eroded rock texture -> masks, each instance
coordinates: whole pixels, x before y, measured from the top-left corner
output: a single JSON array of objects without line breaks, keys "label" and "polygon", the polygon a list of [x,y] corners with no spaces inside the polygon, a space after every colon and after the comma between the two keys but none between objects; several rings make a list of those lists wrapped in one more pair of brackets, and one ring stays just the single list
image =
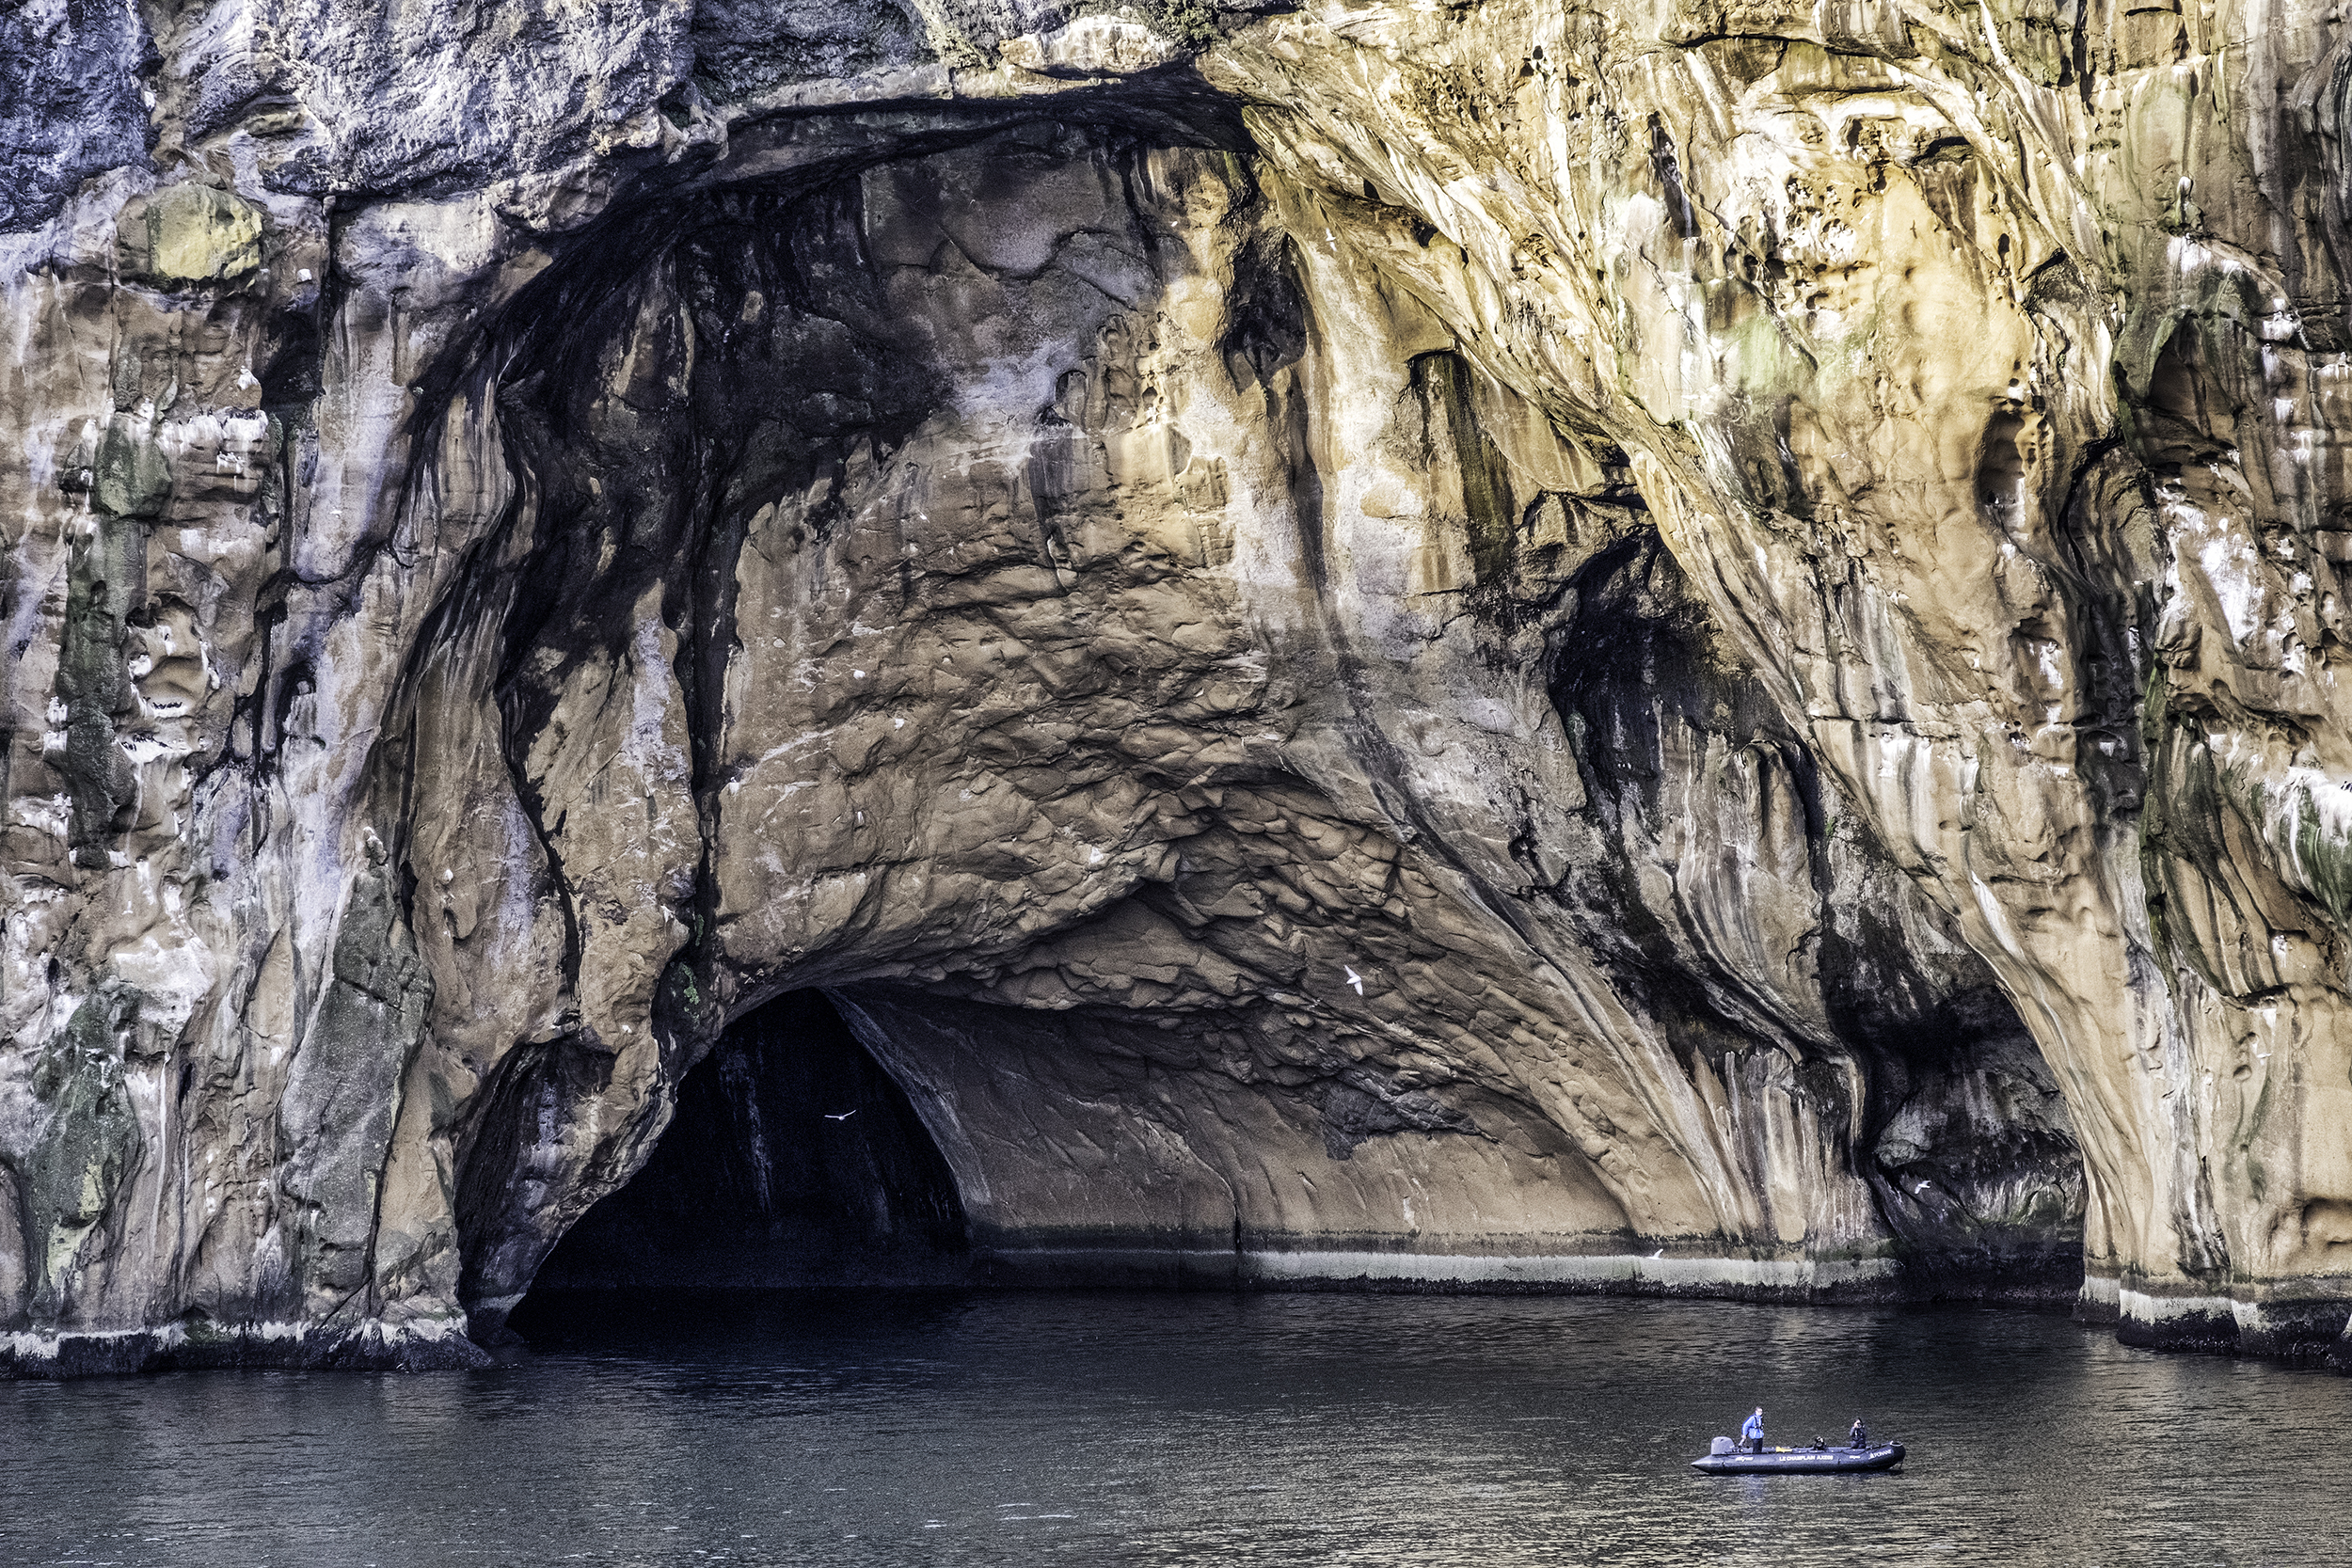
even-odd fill
[{"label": "eroded rock texture", "polygon": [[263,1359],[419,1365],[477,1356],[568,1230],[553,1279],[914,1277],[2069,1297],[2147,1341],[2327,1356],[2352,1304],[2352,718],[2338,711],[2348,514],[2343,24],[2325,8],[1859,0],[1099,8],[995,0],[325,8],[270,0],[137,12],[57,4],[0,25],[47,64],[0,66],[9,344],[0,362],[6,924],[0,974],[0,1310],[20,1369]]}]

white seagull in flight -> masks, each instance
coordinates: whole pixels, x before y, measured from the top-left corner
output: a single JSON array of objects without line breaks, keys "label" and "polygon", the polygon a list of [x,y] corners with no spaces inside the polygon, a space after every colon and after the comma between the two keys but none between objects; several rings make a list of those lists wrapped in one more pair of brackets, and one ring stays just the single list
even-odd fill
[{"label": "white seagull in flight", "polygon": [[1364,988],[1362,979],[1353,968],[1343,965],[1346,983],[1352,986],[1359,996],[1364,995]]},{"label": "white seagull in flight", "polygon": [[824,1114],[826,1119],[844,1120],[856,1114],[854,1107],[851,1111],[838,1114],[828,1113]]}]

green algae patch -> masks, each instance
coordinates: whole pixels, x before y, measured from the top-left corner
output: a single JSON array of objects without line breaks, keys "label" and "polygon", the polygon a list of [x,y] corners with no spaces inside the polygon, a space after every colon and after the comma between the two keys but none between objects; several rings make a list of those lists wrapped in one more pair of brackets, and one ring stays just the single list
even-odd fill
[{"label": "green algae patch", "polygon": [[127,712],[133,700],[123,655],[129,615],[145,597],[147,530],[139,521],[101,512],[94,514],[87,533],[75,541],[70,553],[62,648],[53,690],[65,711],[65,746],[52,762],[66,782],[71,809],[70,846],[75,865],[103,867],[125,812],[136,797],[136,773],[117,742],[117,720]]},{"label": "green algae patch", "polygon": [[143,1133],[124,1084],[122,1036],[135,1024],[143,995],[135,988],[109,979],[82,1002],[36,1062],[30,1087],[46,1113],[41,1132],[16,1172],[33,1320],[54,1322],[65,1306],[72,1265],[84,1239],[103,1221],[144,1149]]},{"label": "green algae patch", "polygon": [[2323,821],[2317,796],[2309,786],[2298,786],[2288,792],[2288,847],[2291,862],[2312,895],[2318,899],[2339,929],[2352,930],[2352,834],[2343,823]]},{"label": "green algae patch", "polygon": [[109,421],[97,448],[89,483],[93,509],[113,517],[150,519],[161,516],[171,496],[173,483],[169,459],[142,421],[119,415]]}]

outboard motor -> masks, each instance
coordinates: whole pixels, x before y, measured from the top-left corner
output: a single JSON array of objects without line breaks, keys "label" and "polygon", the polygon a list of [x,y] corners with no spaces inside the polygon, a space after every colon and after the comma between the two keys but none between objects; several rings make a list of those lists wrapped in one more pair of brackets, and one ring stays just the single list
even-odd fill
[{"label": "outboard motor", "polygon": [[1712,1438],[1708,1451],[1710,1456],[1720,1456],[1732,1454],[1735,1450],[1733,1439],[1727,1436],[1719,1435]]}]

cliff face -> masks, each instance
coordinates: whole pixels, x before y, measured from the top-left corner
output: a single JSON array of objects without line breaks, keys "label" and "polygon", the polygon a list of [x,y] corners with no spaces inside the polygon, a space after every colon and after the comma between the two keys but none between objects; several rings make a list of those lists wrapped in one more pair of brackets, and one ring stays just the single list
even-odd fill
[{"label": "cliff face", "polygon": [[0,600],[8,641],[0,859],[0,1323],[20,1369],[219,1360],[465,1361],[600,1198],[555,1277],[644,1277],[673,1242],[706,1278],[828,1275],[1513,1285],[1807,1296],[2069,1296],[2145,1341],[2327,1355],[2352,1308],[2352,719],[2336,707],[2351,540],[2341,116],[2352,54],[2320,7],[1939,6],[1925,0],[1073,10],[1010,0],[403,8],[258,2],[137,11],[66,3],[4,22]]}]

